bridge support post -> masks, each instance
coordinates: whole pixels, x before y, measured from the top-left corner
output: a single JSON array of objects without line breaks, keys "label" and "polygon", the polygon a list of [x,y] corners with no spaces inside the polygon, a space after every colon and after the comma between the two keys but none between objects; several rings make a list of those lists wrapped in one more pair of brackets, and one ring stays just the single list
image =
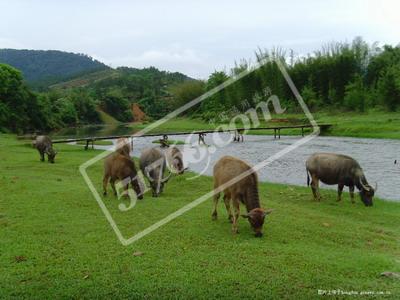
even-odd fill
[{"label": "bridge support post", "polygon": [[89,145],[89,141],[87,138],[86,143],[86,144],[84,148],[86,150],[88,150]]},{"label": "bridge support post", "polygon": [[302,135],[304,138],[304,127],[301,128]]},{"label": "bridge support post", "polygon": [[279,140],[281,137],[280,129],[278,129]]},{"label": "bridge support post", "polygon": [[278,130],[274,129],[274,139],[276,139],[277,133],[276,131]]}]

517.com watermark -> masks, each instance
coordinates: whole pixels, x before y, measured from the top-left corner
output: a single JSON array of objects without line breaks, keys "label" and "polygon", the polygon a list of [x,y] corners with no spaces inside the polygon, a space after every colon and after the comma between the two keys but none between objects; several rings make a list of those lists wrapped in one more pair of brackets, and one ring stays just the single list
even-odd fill
[{"label": "517.com watermark", "polygon": [[325,296],[364,296],[371,295],[375,296],[379,295],[383,296],[384,295],[391,295],[391,291],[383,291],[363,290],[360,291],[354,290],[330,289],[324,290],[325,289],[318,289],[317,291],[318,295]]}]

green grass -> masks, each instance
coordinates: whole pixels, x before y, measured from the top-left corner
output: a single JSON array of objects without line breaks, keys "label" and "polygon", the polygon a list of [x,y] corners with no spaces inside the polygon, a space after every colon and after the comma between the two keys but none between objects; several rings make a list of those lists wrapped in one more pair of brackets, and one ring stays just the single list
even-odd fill
[{"label": "green grass", "polygon": [[[167,143],[169,145],[184,145],[185,143],[184,141],[178,140],[169,140],[168,138]],[[160,144],[160,141],[159,140],[155,140],[151,142],[155,144]]]},{"label": "green grass", "polygon": [[[94,143],[94,145],[105,145],[103,146],[113,145],[113,142],[108,140],[95,140]],[[76,144],[79,145],[86,145],[86,141],[77,141]],[[90,144],[88,145],[91,145],[91,141]]]},{"label": "green grass", "polygon": [[[212,200],[207,201],[129,246],[122,247],[78,170],[80,164],[101,152],[94,150],[84,151],[80,148],[67,145],[58,145],[59,153],[54,164],[40,162],[38,152],[9,135],[0,135],[0,298],[134,298],[230,299],[243,298],[305,299],[316,298],[318,289],[334,289],[362,291],[389,291],[392,299],[398,299],[400,291],[399,280],[379,276],[384,271],[400,272],[400,204],[376,200],[373,207],[366,209],[359,200],[352,206],[347,193],[341,203],[335,202],[336,196],[333,191],[322,190],[323,201],[319,203],[311,200],[311,191],[306,188],[266,183],[260,185],[262,206],[275,209],[264,225],[264,237],[260,239],[254,237],[246,220],[240,219],[239,235],[233,236],[223,204],[219,206],[219,220],[211,221]],[[130,236],[207,192],[212,188],[212,178],[203,176],[195,180],[185,180],[193,174],[187,174],[171,179],[160,198],[155,199],[147,196],[128,212],[122,212],[117,208],[120,201],[110,194],[103,200],[125,237]],[[101,161],[87,170],[98,191],[101,186],[102,166]],[[138,251],[143,252],[142,256],[132,255]]]},{"label": "green grass", "polygon": [[[312,113],[318,124],[331,124],[333,125],[329,131],[321,133],[326,136],[340,136],[370,138],[381,138],[400,139],[400,112],[390,112],[371,111],[367,113],[337,112],[323,112]],[[179,132],[199,130],[206,130],[215,129],[217,125],[210,124],[199,119],[178,118],[169,121],[156,128],[154,131],[161,132]],[[260,115],[260,127],[281,126],[308,124],[310,123],[304,114],[284,114],[280,115],[273,115],[273,119],[266,123]],[[281,135],[301,135],[301,129],[285,129],[281,131]],[[250,131],[249,134],[266,135],[273,135],[273,131],[269,130],[260,130],[258,131]],[[134,125],[134,128],[142,129],[149,125],[142,124],[140,125]],[[311,131],[306,129],[305,134]]]}]

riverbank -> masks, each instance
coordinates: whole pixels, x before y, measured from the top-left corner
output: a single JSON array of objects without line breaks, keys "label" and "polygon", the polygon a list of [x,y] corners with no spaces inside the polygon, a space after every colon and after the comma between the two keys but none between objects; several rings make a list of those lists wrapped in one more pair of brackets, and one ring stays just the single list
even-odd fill
[{"label": "riverbank", "polygon": [[[326,136],[338,136],[372,138],[400,139],[400,112],[391,113],[375,111],[371,111],[366,113],[342,112],[321,112],[312,113],[318,124],[330,124],[334,125],[329,130],[321,133]],[[211,130],[216,128],[219,124],[215,124],[198,119],[180,118],[175,118],[164,123],[152,131],[155,132],[179,132],[199,130]],[[309,121],[304,114],[284,114],[280,115],[273,115],[272,120],[267,123],[260,118],[260,127],[273,126],[283,126],[305,124],[309,124]],[[301,135],[301,129],[286,129],[281,132],[282,135]],[[273,135],[273,130],[262,131],[251,131],[249,134]],[[134,124],[131,128],[138,130],[146,128],[149,124]],[[311,131],[306,129],[306,133]]]},{"label": "riverbank", "polygon": [[[125,247],[120,244],[78,170],[79,165],[102,152],[95,150],[84,151],[80,148],[68,145],[57,145],[58,153],[55,164],[41,163],[37,152],[9,135],[0,135],[0,194],[0,235],[1,295],[5,298],[29,298],[41,296],[51,298],[101,298],[105,297],[164,298],[316,298],[319,290],[368,291],[388,293],[388,298],[397,298],[400,292],[398,279],[379,276],[384,271],[399,272],[400,204],[377,199],[371,208],[365,208],[359,200],[352,206],[346,193],[342,202],[337,204],[335,191],[322,190],[323,202],[313,202],[308,188],[266,183],[259,184],[262,206],[275,209],[266,222],[263,239],[255,239],[246,220],[240,219],[238,236],[232,236],[223,203],[219,205],[220,219],[211,222],[212,199],[203,203],[135,243]],[[128,237],[209,191],[212,186],[212,178],[205,176],[192,180],[185,180],[194,174],[187,174],[169,180],[162,197],[155,199],[148,196],[129,212],[121,212],[118,208],[119,200],[111,195],[104,198],[104,202],[124,235]],[[98,162],[87,170],[97,189],[101,190],[102,162]]]}]

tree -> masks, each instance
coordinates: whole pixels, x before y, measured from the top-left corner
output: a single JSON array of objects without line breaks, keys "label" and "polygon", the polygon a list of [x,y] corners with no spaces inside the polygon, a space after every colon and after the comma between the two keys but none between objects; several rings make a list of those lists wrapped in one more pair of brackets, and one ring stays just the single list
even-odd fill
[{"label": "tree", "polygon": [[[174,110],[182,106],[200,96],[205,92],[205,82],[198,80],[191,80],[189,81],[184,81],[183,83],[179,83],[171,87],[169,91],[172,97],[172,104],[171,109]],[[184,113],[189,114],[196,109],[194,106],[191,110]]]},{"label": "tree", "polygon": [[346,85],[345,91],[344,104],[347,109],[361,111],[362,113],[365,109],[365,104],[367,96],[367,92],[364,86],[363,82],[363,78],[359,75],[356,75],[354,81]]},{"label": "tree", "polygon": [[27,88],[23,82],[22,73],[10,66],[4,64],[0,64],[0,130],[10,130],[14,132],[19,132],[34,128],[43,129],[48,127],[47,119],[41,112],[37,97]]},{"label": "tree", "polygon": [[[201,111],[203,112],[203,116],[207,119],[207,118],[214,117],[217,113],[222,111],[226,108],[227,102],[226,91],[223,89],[206,98],[201,104]],[[210,91],[215,88],[224,83],[230,77],[223,71],[216,71],[210,75],[205,85],[206,91]]]},{"label": "tree", "polygon": [[383,103],[389,110],[394,111],[400,106],[400,64],[398,65],[394,65],[387,69],[378,81],[378,94],[381,99]]},{"label": "tree", "polygon": [[318,107],[320,104],[317,94],[310,85],[305,85],[301,91],[301,95],[303,99],[307,105],[310,109],[314,109]]}]

